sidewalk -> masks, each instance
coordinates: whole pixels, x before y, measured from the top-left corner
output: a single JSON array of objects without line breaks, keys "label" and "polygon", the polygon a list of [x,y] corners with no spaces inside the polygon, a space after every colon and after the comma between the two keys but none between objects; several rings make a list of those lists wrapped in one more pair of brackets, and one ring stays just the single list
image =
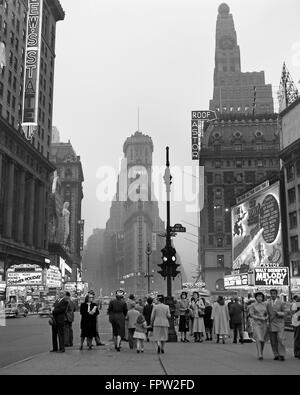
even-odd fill
[{"label": "sidewalk", "polygon": [[250,375],[254,374],[267,375],[300,375],[300,361],[293,358],[291,349],[288,350],[286,362],[274,361],[269,344],[266,345],[265,359],[261,362],[257,360],[255,344],[234,345],[230,343],[224,345],[207,342],[199,344],[170,343],[166,345],[166,354],[158,355],[153,343],[145,343],[145,354],[137,354],[135,350],[128,350],[128,343],[123,343],[123,347],[120,353],[115,351],[111,342],[104,347],[94,347],[92,351],[85,349],[81,351],[76,347],[67,350],[65,354],[47,353],[40,354],[18,363],[9,366],[0,370],[0,375],[30,375],[34,374],[39,375],[45,374],[50,375],[79,375],[83,374],[98,375],[212,375],[220,374],[225,375]]}]

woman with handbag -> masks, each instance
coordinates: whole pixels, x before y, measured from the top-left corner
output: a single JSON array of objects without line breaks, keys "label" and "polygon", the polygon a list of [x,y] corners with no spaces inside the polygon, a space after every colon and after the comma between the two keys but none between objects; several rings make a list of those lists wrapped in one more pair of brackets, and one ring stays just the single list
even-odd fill
[{"label": "woman with handbag", "polygon": [[87,339],[87,344],[90,350],[92,348],[92,341],[93,337],[96,337],[97,333],[97,317],[99,314],[99,310],[97,305],[94,301],[94,293],[90,293],[85,297],[85,302],[81,304],[80,308],[81,320],[81,341],[80,350],[84,349],[83,348],[83,344],[86,337]]},{"label": "woman with handbag", "polygon": [[202,301],[199,297],[199,293],[194,291],[193,296],[193,300],[190,305],[190,309],[192,313],[193,319],[193,333],[195,341],[196,342],[202,343],[203,342],[202,337],[205,333],[204,316],[205,306]]},{"label": "woman with handbag", "polygon": [[181,294],[179,304],[178,302],[179,308],[179,331],[181,334],[181,342],[190,342],[187,338],[187,333],[189,330],[189,322],[190,318],[189,311],[189,301],[187,298],[188,294],[184,290]]}]

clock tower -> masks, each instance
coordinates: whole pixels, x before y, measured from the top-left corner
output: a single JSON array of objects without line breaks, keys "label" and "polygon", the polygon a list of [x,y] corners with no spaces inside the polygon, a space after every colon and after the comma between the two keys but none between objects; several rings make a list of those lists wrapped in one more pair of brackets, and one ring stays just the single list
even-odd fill
[{"label": "clock tower", "polygon": [[215,59],[214,82],[214,91],[213,98],[210,102],[210,110],[216,111],[222,114],[227,114],[231,115],[238,114],[244,114],[248,115],[259,114],[269,114],[274,112],[274,108],[272,94],[272,86],[265,83],[265,74],[263,71],[255,72],[241,72],[241,61],[240,48],[237,41],[237,34],[235,29],[234,20],[229,7],[226,3],[222,3],[219,7],[216,28],[216,44]]},{"label": "clock tower", "polygon": [[216,44],[215,67],[214,82],[216,87],[221,85],[222,79],[224,79],[228,74],[236,72],[241,72],[240,49],[237,43],[237,35],[235,29],[233,17],[227,4],[224,3],[219,6],[219,12],[217,20],[216,37]]}]

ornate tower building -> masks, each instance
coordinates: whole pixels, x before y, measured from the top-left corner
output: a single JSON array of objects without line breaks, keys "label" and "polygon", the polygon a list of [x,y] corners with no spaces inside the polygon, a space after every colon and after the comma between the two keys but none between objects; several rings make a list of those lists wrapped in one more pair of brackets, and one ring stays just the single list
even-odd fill
[{"label": "ornate tower building", "polygon": [[265,85],[265,75],[264,71],[256,72],[241,72],[241,63],[240,48],[237,41],[237,34],[235,29],[233,17],[227,4],[224,3],[220,5],[217,21],[216,30],[215,72],[214,70],[214,89],[213,98],[210,102],[210,110],[216,110],[222,114],[226,113],[233,114],[257,114],[274,113],[274,108],[272,94],[272,85]]},{"label": "ornate tower building", "polygon": [[232,246],[231,207],[236,203],[235,198],[259,183],[279,175],[280,164],[279,159],[279,137],[277,125],[277,116],[273,111],[272,85],[265,85],[264,72],[242,73],[241,68],[240,49],[237,43],[237,37],[232,16],[228,5],[224,3],[219,6],[216,35],[216,49],[213,98],[210,102],[210,109],[218,111],[218,120],[214,122],[206,129],[202,143],[201,158],[201,163],[205,168],[204,191],[204,208],[201,214],[201,254],[202,270],[208,289],[214,291],[223,290],[224,276],[232,271]]}]

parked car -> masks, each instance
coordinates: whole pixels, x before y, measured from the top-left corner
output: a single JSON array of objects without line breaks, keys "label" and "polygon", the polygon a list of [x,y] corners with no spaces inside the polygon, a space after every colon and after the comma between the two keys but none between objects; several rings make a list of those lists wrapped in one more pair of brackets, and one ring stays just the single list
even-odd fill
[{"label": "parked car", "polygon": [[5,314],[6,318],[12,318],[23,317],[27,317],[28,313],[28,311],[24,304],[17,303],[15,304],[8,304],[5,309]]},{"label": "parked car", "polygon": [[51,308],[48,304],[48,306],[45,306],[39,309],[38,311],[38,315],[41,317],[49,317],[49,316],[51,312]]}]

